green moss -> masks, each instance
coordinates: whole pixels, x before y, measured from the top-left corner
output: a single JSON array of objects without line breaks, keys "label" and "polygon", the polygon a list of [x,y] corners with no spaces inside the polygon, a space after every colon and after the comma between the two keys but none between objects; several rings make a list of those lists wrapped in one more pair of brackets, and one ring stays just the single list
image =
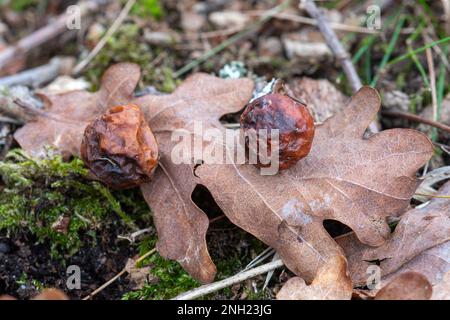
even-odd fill
[{"label": "green moss", "polygon": [[263,290],[260,290],[256,292],[254,290],[249,288],[245,288],[244,291],[246,294],[246,300],[269,300],[273,299],[273,298],[267,288]]},{"label": "green moss", "polygon": [[20,277],[16,282],[18,285],[23,286],[30,288],[32,288],[37,291],[41,291],[46,288],[45,287],[43,283],[38,280],[34,279],[30,279],[26,272],[22,273]]},{"label": "green moss", "polygon": [[[139,266],[145,266],[147,265],[151,267],[150,273],[155,277],[155,280],[145,284],[142,289],[126,293],[123,297],[124,300],[168,299],[172,298],[182,293],[197,287],[201,284],[188,275],[188,273],[182,269],[181,265],[174,261],[163,259],[159,254],[155,254],[150,257],[145,259]],[[240,250],[235,248],[226,258],[216,261],[217,271],[216,281],[222,280],[235,274],[244,268],[251,259],[250,257],[244,257],[240,256]],[[266,290],[255,293],[252,288],[246,288],[243,282],[240,289],[247,294],[247,299],[260,299],[267,298],[271,295]],[[231,288],[224,288],[218,292],[207,295],[200,299],[230,299],[233,295]],[[156,237],[146,237],[140,244],[140,256],[154,248],[156,243]],[[252,247],[257,252],[264,250],[264,244],[255,238],[250,238]]]},{"label": "green moss", "polygon": [[160,2],[159,0],[138,0],[133,6],[131,12],[132,14],[137,15],[141,17],[146,17],[150,16],[158,20],[164,16],[164,12]]},{"label": "green moss", "polygon": [[[95,231],[111,223],[122,225],[131,230],[135,227],[132,219],[122,210],[122,203],[117,199],[122,199],[126,196],[117,197],[101,184],[87,178],[88,171],[84,166],[81,160],[76,158],[68,162],[64,162],[60,156],[49,152],[46,158],[40,159],[31,158],[21,150],[17,149],[10,152],[0,164],[0,175],[5,185],[0,195],[0,232],[9,236],[23,232],[31,233],[36,238],[38,243],[49,243],[52,257],[62,259],[69,257],[79,250],[82,245],[95,244]],[[63,217],[67,217],[70,221],[66,232],[59,231],[53,226]]]},{"label": "green moss", "polygon": [[[141,68],[143,82],[148,85],[152,85],[161,92],[170,92],[174,90],[178,83],[174,77],[172,67],[174,63],[174,57],[162,51],[164,49],[152,47],[141,40],[141,31],[138,25],[129,23],[121,26],[119,30],[110,38],[105,46],[98,55],[94,58],[85,74],[87,78],[93,85],[92,89],[96,90],[99,88],[101,77],[105,70],[112,64],[120,62],[130,62],[138,64]],[[166,55],[157,66],[149,66],[161,53]]]},{"label": "green moss", "polygon": [[[145,284],[142,289],[135,291],[126,293],[123,297],[124,300],[150,299],[154,300],[163,299],[169,299],[174,297],[181,293],[196,287],[200,284],[187,274],[183,269],[180,264],[174,261],[164,259],[158,254],[156,253],[146,259],[140,264],[152,266],[150,273],[156,278],[155,282]],[[154,248],[157,239],[148,237],[140,245],[140,251],[141,255]]]},{"label": "green moss", "polygon": [[39,5],[39,0],[15,0],[11,1],[5,0],[0,0],[0,6],[4,6],[9,5],[11,9],[15,10],[13,11],[21,12],[31,7],[35,7],[35,6]]}]

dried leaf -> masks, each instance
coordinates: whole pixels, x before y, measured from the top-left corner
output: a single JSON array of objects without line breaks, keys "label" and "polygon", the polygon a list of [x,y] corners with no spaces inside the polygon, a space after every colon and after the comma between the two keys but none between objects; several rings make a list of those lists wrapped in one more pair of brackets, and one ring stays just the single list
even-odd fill
[{"label": "dried leaf", "polygon": [[[179,261],[192,276],[205,283],[214,279],[215,269],[206,247],[205,235],[208,225],[208,217],[191,201],[191,194],[197,184],[202,184],[210,190],[218,204],[233,222],[276,249],[287,266],[308,282],[313,280],[317,271],[331,258],[343,252],[323,227],[323,219],[335,219],[351,227],[362,242],[372,246],[380,245],[391,235],[385,217],[398,216],[407,207],[417,185],[415,173],[431,156],[433,148],[426,136],[413,130],[401,129],[386,130],[367,139],[362,138],[367,125],[371,122],[379,108],[379,97],[375,90],[366,87],[360,90],[345,109],[318,127],[310,154],[294,167],[277,176],[261,176],[256,168],[246,165],[184,164],[173,164],[170,156],[175,142],[170,140],[173,130],[184,129],[192,138],[196,121],[201,121],[204,130],[211,128],[224,130],[218,119],[225,114],[238,111],[249,101],[254,84],[248,79],[225,80],[203,74],[190,76],[172,95],[160,96],[147,95],[128,101],[138,80],[135,76],[134,65],[120,64],[109,69],[103,79],[101,90],[97,93],[76,92],[51,97],[47,113],[56,114],[72,124],[74,128],[46,117],[25,126],[16,136],[26,150],[38,155],[45,145],[50,143],[69,153],[77,153],[86,122],[105,111],[111,105],[132,103],[141,107],[150,126],[154,132],[160,148],[160,168],[156,171],[152,182],[143,185],[142,190],[147,201],[152,207],[159,236],[158,249],[163,256]],[[210,146],[212,142],[202,139],[203,146]]]},{"label": "dried leaf", "polygon": [[274,176],[261,176],[256,168],[246,165],[200,165],[196,171],[200,183],[207,187],[220,207],[232,222],[254,235],[275,249],[289,268],[308,282],[312,281],[318,269],[331,257],[343,252],[322,226],[324,218],[338,220],[354,230],[359,240],[371,246],[380,246],[390,235],[390,229],[385,220],[387,216],[398,216],[406,209],[418,183],[414,173],[432,156],[433,147],[428,138],[417,131],[406,129],[386,130],[367,139],[362,138],[365,130],[374,117],[380,106],[379,96],[374,89],[363,87],[352,99],[349,105],[317,128],[311,152],[294,167]]},{"label": "dried leaf", "polygon": [[84,130],[87,124],[110,107],[125,104],[131,99],[135,88],[140,78],[140,70],[137,65],[129,63],[120,63],[109,68],[103,76],[100,90],[94,94],[86,91],[73,91],[57,95],[41,96],[45,102],[45,111],[48,116],[37,118],[35,122],[30,122],[15,132],[14,136],[23,149],[33,156],[41,156],[45,154],[45,147],[50,146],[54,147],[67,157],[71,155],[78,155]]},{"label": "dried leaf", "polygon": [[322,122],[344,109],[349,99],[348,97],[343,94],[331,83],[325,79],[318,80],[305,77],[294,79],[289,82],[287,86],[288,92],[293,96],[307,102],[308,108],[312,113],[316,122]]},{"label": "dried leaf", "polygon": [[340,255],[332,258],[319,270],[311,285],[307,286],[304,280],[299,277],[294,277],[288,280],[286,284],[282,288],[277,295],[277,299],[282,300],[350,300],[352,293],[352,283],[347,271],[347,263],[344,257]]},{"label": "dried leaf", "polygon": [[385,286],[375,295],[375,300],[429,300],[432,294],[432,288],[430,284],[425,276],[419,273],[415,272],[407,272],[403,273]]},{"label": "dried leaf", "polygon": [[44,289],[40,294],[33,298],[31,299],[34,300],[69,300],[69,299],[66,294],[62,291],[58,289]]},{"label": "dried leaf", "polygon": [[207,216],[192,202],[191,195],[196,186],[194,173],[195,163],[175,165],[171,160],[171,152],[175,142],[171,141],[171,135],[174,130],[185,129],[192,135],[194,121],[201,121],[204,129],[213,128],[223,128],[219,120],[224,114],[236,112],[243,108],[252,96],[253,82],[247,79],[233,80],[225,80],[204,74],[196,74],[188,78],[170,95],[159,96],[147,95],[132,100],[132,95],[139,78],[139,69],[135,64],[123,63],[110,67],[103,77],[100,91],[92,94],[82,91],[78,91],[47,97],[46,113],[59,118],[42,117],[33,122],[27,124],[16,133],[16,138],[23,148],[33,155],[45,154],[45,145],[53,145],[66,155],[78,154],[84,130],[88,123],[106,111],[109,107],[117,105],[134,104],[141,108],[158,142],[160,154],[160,167],[156,170],[151,183],[142,185],[142,191],[154,214],[154,219],[159,237],[157,248],[161,255],[167,258],[177,260],[193,277],[202,282],[211,282],[214,278],[216,269],[208,253],[205,237],[209,222]]},{"label": "dried leaf", "polygon": [[[69,300],[68,296],[61,290],[59,289],[55,289],[51,288],[49,289],[45,289],[40,293],[36,296],[31,299],[32,300]],[[11,296],[7,295],[0,295],[0,300],[17,300],[17,299]]]},{"label": "dried leaf", "polygon": [[[434,274],[439,270],[446,272],[450,266],[448,244],[428,253],[425,251],[448,241],[450,237],[450,201],[446,198],[433,198],[428,205],[422,208],[416,208],[405,213],[390,238],[381,246],[374,248],[359,242],[354,234],[336,239],[344,250],[349,264],[349,270],[355,285],[365,285],[367,268],[375,261],[379,263],[381,270],[381,276],[388,276],[409,262],[413,264],[406,268],[418,271],[429,270],[435,265]],[[439,195],[450,195],[450,181],[439,189]]]},{"label": "dried leaf", "polygon": [[433,286],[439,284],[442,280],[445,274],[450,271],[450,240],[425,251],[424,251],[405,264],[398,270],[382,278],[382,283],[388,282],[402,273],[409,271],[414,271],[423,274]]},{"label": "dried leaf", "polygon": [[433,293],[431,299],[434,300],[450,300],[450,272],[449,270],[444,276],[441,282],[435,286],[433,288]]},{"label": "dried leaf", "polygon": [[128,273],[128,276],[132,285],[132,289],[135,290],[141,289],[150,279],[155,277],[151,276],[150,273],[151,267],[148,266],[144,267],[137,267],[136,264],[136,260],[132,259],[128,259],[125,268]]},{"label": "dried leaf", "polygon": [[[176,260],[195,278],[203,282],[213,281],[216,270],[208,254],[205,237],[209,222],[207,216],[192,202],[191,195],[197,184],[194,173],[195,165],[191,158],[191,164],[174,164],[171,160],[172,149],[178,141],[171,141],[171,135],[174,130],[183,129],[193,138],[195,121],[200,121],[204,131],[211,128],[224,129],[219,120],[224,114],[236,112],[243,108],[251,97],[254,84],[249,79],[225,80],[204,74],[197,74],[190,77],[181,84],[173,94],[165,96],[145,96],[137,99],[133,102],[149,112],[146,116],[156,136],[160,150],[160,170],[156,171],[151,183],[145,184],[141,187],[145,198],[154,211],[154,219],[158,233],[158,251],[165,257]],[[213,142],[202,141],[204,148]]]}]

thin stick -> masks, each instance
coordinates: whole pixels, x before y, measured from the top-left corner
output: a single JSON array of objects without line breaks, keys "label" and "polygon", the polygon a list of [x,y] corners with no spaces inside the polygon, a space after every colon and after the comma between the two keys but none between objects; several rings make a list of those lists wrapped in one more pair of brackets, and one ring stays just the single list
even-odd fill
[{"label": "thin stick", "polygon": [[19,85],[32,86],[36,87],[41,84],[46,83],[54,79],[59,75],[69,73],[74,64],[74,59],[67,57],[56,57],[52,59],[51,58],[50,62],[44,65],[34,68],[6,77],[0,78],[0,86],[8,86]]},{"label": "thin stick", "polygon": [[263,274],[283,266],[284,265],[280,258],[277,260],[273,261],[255,268],[237,274],[233,276],[223,280],[209,284],[204,285],[192,290],[183,293],[172,299],[174,300],[190,300],[198,298],[207,294],[209,294],[243,281],[261,274]]},{"label": "thin stick", "polygon": [[210,224],[222,219],[226,217],[224,214],[222,214],[209,220],[209,222]]},{"label": "thin stick", "polygon": [[[25,116],[24,121],[26,123],[32,119],[36,119],[37,117],[41,117],[50,119],[55,121],[59,121],[65,123],[69,125],[77,125],[84,124],[86,122],[67,119],[62,116],[58,114],[52,114],[43,110],[35,108],[27,102],[24,101],[18,98],[14,98],[13,103],[22,109],[24,113],[22,114]],[[10,109],[11,113],[15,112],[19,120],[21,119],[19,110]],[[0,104],[0,111],[2,111],[2,107]]]},{"label": "thin stick", "polygon": [[317,22],[318,27],[325,39],[327,44],[337,59],[340,61],[345,74],[352,88],[353,92],[357,92],[362,86],[361,80],[357,73],[349,55],[346,51],[337,37],[336,33],[334,31],[331,27],[327,19],[324,15],[319,9],[313,1],[309,0],[303,0],[301,2],[304,8],[312,18],[314,18]]},{"label": "thin stick", "polygon": [[398,111],[381,111],[382,115],[395,118],[398,117],[408,120],[425,124],[436,128],[443,131],[450,133],[450,126],[443,124],[433,120],[427,119],[411,113]]},{"label": "thin stick", "polygon": [[[429,75],[432,100],[433,121],[437,121],[438,119],[438,105],[436,89],[436,78],[435,74],[433,58],[431,49],[427,47],[426,52],[426,54],[428,66]],[[436,137],[436,136],[435,132],[433,132],[432,137],[434,141]]]},{"label": "thin stick", "polygon": [[[125,267],[117,274],[112,278],[106,282],[87,296],[82,299],[83,300],[88,300],[90,299],[103,290],[114,282],[118,279],[124,274],[128,272],[126,267]],[[154,248],[149,251],[140,257],[135,261],[135,265],[136,265],[152,254],[156,251],[156,248]]]},{"label": "thin stick", "polygon": [[101,286],[95,290],[87,296],[82,299],[83,300],[88,300],[90,299],[110,285],[128,271],[124,268],[117,274],[112,278]]},{"label": "thin stick", "polygon": [[150,250],[146,253],[137,259],[135,263],[136,265],[141,262],[145,259],[151,255],[156,252],[156,248],[154,248]]},{"label": "thin stick", "polygon": [[[324,15],[312,0],[302,0],[301,3],[303,7],[308,13],[313,18],[317,21],[317,25],[319,29],[324,37],[327,44],[335,56],[341,63],[342,68],[354,93],[357,92],[362,86],[361,80],[354,66],[350,56],[342,45],[333,29],[331,27],[328,21]],[[379,127],[378,122],[375,120],[369,124],[369,130],[373,133],[379,132]]]},{"label": "thin stick", "polygon": [[450,195],[436,195],[428,194],[416,193],[413,195],[418,196],[422,196],[432,198],[443,198],[447,199],[450,198]]},{"label": "thin stick", "polygon": [[101,50],[105,46],[107,42],[110,38],[117,30],[122,24],[134,4],[136,0],[129,0],[121,11],[116,19],[108,30],[102,38],[88,55],[88,56],[79,63],[77,65],[73,70],[73,74],[77,74],[85,68],[91,61]]},{"label": "thin stick", "polygon": [[[360,33],[369,34],[377,34],[380,32],[377,30],[373,30],[363,27],[332,22],[329,22],[330,27],[335,30],[340,30],[340,31]],[[275,15],[274,14],[274,18],[282,20],[286,20],[303,24],[317,26],[318,22],[314,19],[302,16],[298,16],[293,14],[285,13],[280,13]],[[251,16],[259,16],[264,13],[260,11],[250,11],[245,13]]]},{"label": "thin stick", "polygon": [[[71,15],[67,13],[58,16],[56,20],[30,34],[16,43],[15,45],[6,48],[0,52],[0,70],[17,57],[28,52],[33,49],[43,44],[62,33],[69,30],[66,24]],[[91,1],[83,3],[79,3],[81,18],[88,13],[98,10],[99,6],[98,1]]]}]

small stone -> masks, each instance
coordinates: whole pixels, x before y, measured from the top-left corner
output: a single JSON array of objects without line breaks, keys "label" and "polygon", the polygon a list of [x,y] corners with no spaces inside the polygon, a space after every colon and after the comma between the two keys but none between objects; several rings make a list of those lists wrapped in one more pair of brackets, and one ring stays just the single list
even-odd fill
[{"label": "small stone", "polygon": [[8,254],[11,250],[10,246],[7,244],[3,242],[0,242],[0,253],[4,254]]}]

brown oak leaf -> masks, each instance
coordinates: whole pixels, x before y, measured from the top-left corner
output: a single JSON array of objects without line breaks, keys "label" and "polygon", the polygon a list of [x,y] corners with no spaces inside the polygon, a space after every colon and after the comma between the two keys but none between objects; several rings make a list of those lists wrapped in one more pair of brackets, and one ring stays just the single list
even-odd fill
[{"label": "brown oak leaf", "polygon": [[432,287],[431,285],[425,276],[419,273],[410,271],[403,273],[394,279],[382,288],[376,295],[374,299],[377,300],[429,300],[432,294]]},{"label": "brown oak leaf", "polygon": [[282,300],[351,300],[353,286],[350,277],[347,273],[347,263],[345,257],[339,255],[331,258],[318,272],[318,273],[309,287],[301,277],[293,277],[287,281],[277,295],[277,299]]},{"label": "brown oak leaf", "polygon": [[376,91],[366,86],[355,94],[348,106],[316,128],[316,133],[310,154],[292,168],[274,176],[263,176],[251,165],[200,165],[196,171],[198,181],[209,189],[217,203],[232,222],[259,238],[277,251],[288,268],[308,282],[312,281],[317,271],[330,257],[344,253],[323,227],[323,220],[328,219],[337,220],[352,228],[360,241],[371,246],[380,246],[391,235],[386,216],[398,216],[406,209],[417,186],[416,172],[432,155],[433,147],[428,138],[419,132],[407,129],[392,129],[373,135],[367,139],[363,138],[364,131],[375,116],[380,106],[380,100]]},{"label": "brown oak leaf", "polygon": [[63,94],[51,95],[39,95],[45,102],[44,110],[48,116],[37,117],[35,121],[29,123],[17,130],[14,136],[23,149],[33,156],[41,156],[45,154],[45,147],[50,146],[55,148],[65,156],[78,155],[85,127],[97,116],[103,113],[110,107],[125,104],[132,98],[134,90],[140,78],[140,71],[139,66],[129,63],[122,63],[111,66],[103,75],[99,92],[91,93],[83,90],[71,91]]},{"label": "brown oak leaf", "polygon": [[[277,176],[261,176],[255,167],[247,165],[222,165],[204,164],[197,166],[192,160],[190,164],[176,164],[171,161],[171,153],[176,142],[171,139],[173,130],[184,129],[192,138],[196,121],[201,121],[203,128],[224,129],[218,120],[222,115],[240,110],[252,96],[253,84],[249,79],[225,80],[203,74],[195,74],[184,81],[173,94],[162,96],[148,95],[133,99],[131,95],[139,77],[135,65],[119,64],[109,69],[103,78],[101,89],[98,93],[76,92],[49,97],[46,110],[53,117],[43,117],[23,127],[16,136],[23,148],[35,155],[41,154],[45,145],[54,145],[67,153],[78,154],[83,131],[88,122],[112,105],[130,103],[140,106],[157,139],[161,152],[160,165],[151,182],[141,186],[144,196],[152,208],[159,237],[158,249],[163,256],[179,261],[192,276],[203,282],[213,281],[215,269],[206,247],[205,235],[208,224],[207,216],[191,201],[191,194],[197,184],[206,186],[227,216],[236,224],[276,249],[288,267],[308,282],[313,280],[317,271],[330,258],[343,252],[323,227],[323,219],[335,219],[351,227],[362,242],[372,246],[381,245],[389,236],[389,228],[385,220],[386,216],[398,216],[406,208],[417,185],[415,173],[430,157],[433,149],[427,137],[414,130],[402,129],[386,130],[367,139],[362,138],[365,129],[375,116],[380,104],[376,91],[366,87],[358,92],[347,107],[318,127],[310,154],[293,168]],[[200,138],[202,146],[210,146],[213,142]]]},{"label": "brown oak leaf", "polygon": [[[439,281],[443,274],[450,270],[450,202],[448,198],[433,198],[427,206],[410,210],[403,215],[394,232],[386,242],[381,246],[374,248],[359,242],[354,234],[347,235],[336,239],[344,250],[349,264],[349,270],[355,285],[365,285],[367,276],[367,269],[369,265],[379,261],[382,277],[387,277],[392,274],[397,275],[407,270],[413,270],[424,274],[433,285]],[[450,195],[450,182],[446,182],[439,190],[438,195]]]},{"label": "brown oak leaf", "polygon": [[450,241],[446,242],[424,251],[405,264],[398,270],[381,278],[381,284],[387,283],[402,273],[412,271],[420,273],[424,275],[433,287],[433,293],[436,286],[440,286],[446,274],[450,272]]},{"label": "brown oak leaf", "polygon": [[433,287],[433,293],[431,299],[434,300],[450,300],[450,271],[448,271],[443,277],[441,281]]},{"label": "brown oak leaf", "polygon": [[288,92],[293,96],[307,102],[308,108],[313,115],[316,122],[322,122],[344,109],[349,99],[330,82],[328,80],[324,79],[317,80],[306,77],[300,78],[293,78],[287,85]]},{"label": "brown oak leaf", "polygon": [[[192,201],[191,196],[197,184],[194,171],[196,166],[190,159],[190,164],[176,164],[171,161],[172,148],[179,142],[171,140],[171,135],[174,130],[184,129],[189,136],[194,136],[195,121],[202,124],[203,130],[214,128],[224,130],[219,120],[224,114],[236,112],[243,108],[251,97],[253,89],[253,83],[250,79],[226,80],[204,74],[195,74],[183,82],[172,94],[164,96],[145,96],[135,99],[134,103],[143,109],[152,129],[156,136],[161,154],[160,161],[160,170],[157,170],[150,183],[144,184],[141,188],[145,198],[154,211],[154,219],[158,233],[158,251],[165,257],[176,260],[195,278],[205,282],[213,281],[216,270],[208,254],[205,237],[209,222],[207,216]],[[205,148],[213,142],[200,141]],[[227,185],[227,180],[222,182]]]},{"label": "brown oak leaf", "polygon": [[195,74],[188,78],[171,95],[147,95],[136,98],[132,96],[140,75],[139,67],[129,63],[120,63],[109,68],[103,77],[100,91],[95,93],[77,91],[45,97],[46,103],[45,111],[49,116],[39,117],[36,121],[28,123],[18,131],[15,136],[23,149],[35,156],[44,154],[46,145],[54,146],[66,155],[78,155],[84,130],[88,123],[106,111],[109,107],[131,103],[140,107],[156,138],[160,152],[160,165],[149,183],[142,185],[142,191],[153,212],[159,239],[157,245],[158,250],[162,256],[176,260],[195,278],[202,282],[209,282],[214,279],[216,268],[208,253],[205,237],[208,226],[208,217],[192,202],[191,195],[196,186],[194,171],[195,163],[175,165],[171,160],[171,151],[176,142],[171,140],[171,135],[174,130],[183,129],[192,133],[194,121],[200,121],[204,129],[213,128],[223,128],[219,120],[224,114],[236,112],[243,108],[251,97],[254,83],[249,79],[227,80],[204,74]]}]

